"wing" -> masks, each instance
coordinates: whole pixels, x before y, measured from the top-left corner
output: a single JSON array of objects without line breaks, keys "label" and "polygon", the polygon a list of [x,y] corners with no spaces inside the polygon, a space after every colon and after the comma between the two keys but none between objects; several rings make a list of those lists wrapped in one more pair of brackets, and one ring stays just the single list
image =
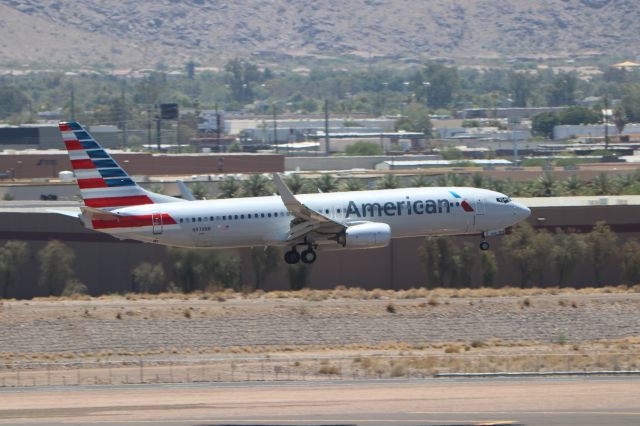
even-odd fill
[{"label": "wing", "polygon": [[286,208],[295,218],[291,223],[290,231],[287,237],[287,242],[292,242],[303,238],[311,233],[334,235],[345,230],[347,225],[336,221],[325,215],[312,209],[300,202],[286,185],[279,174],[274,174],[273,179],[280,196]]}]

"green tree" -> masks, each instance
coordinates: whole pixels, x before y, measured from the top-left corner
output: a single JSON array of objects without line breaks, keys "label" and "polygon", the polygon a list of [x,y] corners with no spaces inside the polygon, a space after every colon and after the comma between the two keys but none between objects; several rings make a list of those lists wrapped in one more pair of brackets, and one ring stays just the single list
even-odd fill
[{"label": "green tree", "polygon": [[420,259],[427,276],[427,287],[434,288],[438,286],[441,282],[440,259],[442,255],[439,251],[438,244],[435,238],[427,237],[418,249],[418,255]]},{"label": "green tree", "polygon": [[532,277],[536,271],[537,265],[532,261],[536,253],[534,242],[536,234],[532,226],[527,222],[522,222],[512,228],[512,232],[504,237],[502,249],[505,257],[513,261],[513,262],[520,272],[521,278],[521,287],[525,287],[529,285]]},{"label": "green tree", "polygon": [[482,272],[482,280],[483,286],[488,287],[493,287],[496,283],[496,276],[498,271],[498,267],[495,254],[491,251],[482,251],[480,254],[480,261]]},{"label": "green tree", "polygon": [[636,123],[640,122],[640,84],[632,84],[624,86],[623,95],[621,99],[620,106],[623,111],[624,111],[624,115],[628,121]]},{"label": "green tree", "polygon": [[330,173],[322,174],[320,178],[315,180],[315,185],[320,191],[324,193],[336,191],[338,188],[338,182]]},{"label": "green tree", "polygon": [[553,127],[560,124],[560,120],[558,115],[552,112],[544,112],[534,116],[532,120],[532,134],[545,137],[549,139],[553,138]]},{"label": "green tree", "polygon": [[75,258],[75,254],[72,249],[59,241],[53,240],[48,243],[43,249],[39,251],[37,256],[40,263],[40,271],[39,286],[46,290],[48,295],[61,295],[68,283],[71,284],[77,282],[73,265]]},{"label": "green tree", "polygon": [[163,266],[159,263],[154,265],[148,262],[143,262],[132,271],[132,277],[134,290],[139,292],[146,293],[156,294],[166,290],[167,283]]},{"label": "green tree", "polygon": [[232,198],[236,197],[240,189],[240,185],[235,177],[231,176],[228,176],[220,183],[219,188],[221,193],[217,198]]},{"label": "green tree", "polygon": [[558,282],[558,286],[564,286],[568,284],[568,280],[580,261],[584,256],[586,248],[584,237],[582,235],[574,233],[566,233],[558,228],[553,238],[553,244],[550,246],[551,250],[551,257],[557,273]]},{"label": "green tree", "polygon": [[242,192],[244,196],[249,197],[254,197],[270,195],[274,193],[274,190],[269,179],[264,176],[260,174],[251,174],[247,180],[242,183]]},{"label": "green tree", "polygon": [[65,285],[61,294],[64,297],[68,297],[76,295],[83,295],[88,293],[88,289],[86,285],[78,281],[78,280],[74,278],[67,281]]},{"label": "green tree", "polygon": [[360,178],[351,178],[347,180],[341,185],[341,189],[345,191],[360,191],[364,189],[365,187]]},{"label": "green tree", "polygon": [[578,79],[576,75],[572,73],[560,73],[553,77],[551,84],[547,92],[547,101],[550,106],[560,106],[573,105],[575,102],[575,94],[577,87]]},{"label": "green tree", "polygon": [[609,263],[614,257],[617,250],[617,237],[603,221],[598,221],[591,232],[586,235],[588,261],[592,265],[597,286],[602,285],[602,274]]},{"label": "green tree", "polygon": [[4,119],[12,115],[21,113],[29,104],[29,98],[23,91],[15,87],[0,84],[0,119]]},{"label": "green tree", "polygon": [[250,249],[250,257],[255,279],[255,289],[262,289],[265,281],[269,274],[275,270],[278,264],[279,254],[279,250],[273,247],[255,247]]},{"label": "green tree", "polygon": [[533,256],[530,260],[531,264],[532,273],[537,274],[539,286],[544,286],[544,273],[548,268],[552,258],[552,252],[549,248],[553,246],[553,239],[549,232],[543,229],[535,232],[532,244]]},{"label": "green tree", "polygon": [[202,200],[207,198],[208,192],[207,186],[200,182],[195,182],[190,185],[190,189],[195,199]]},{"label": "green tree", "polygon": [[601,117],[599,113],[589,108],[578,106],[574,106],[564,111],[559,114],[559,124],[566,125],[593,124],[601,122]]},{"label": "green tree", "polygon": [[411,103],[406,108],[405,113],[401,118],[396,121],[395,126],[396,130],[398,131],[405,130],[403,131],[423,133],[427,138],[431,137],[432,131],[432,125],[427,108],[423,105],[418,103]]},{"label": "green tree", "polygon": [[624,282],[628,284],[636,284],[640,283],[640,243],[634,239],[626,242],[622,247],[622,252],[621,250],[622,257],[621,261],[622,275]]},{"label": "green tree", "polygon": [[424,175],[420,174],[413,177],[410,182],[410,186],[413,187],[426,187],[431,186],[431,181],[427,179],[428,178]]},{"label": "green tree", "polygon": [[576,196],[581,194],[584,186],[584,182],[575,174],[574,174],[569,177],[562,183],[563,191],[566,195]]},{"label": "green tree", "polygon": [[[415,81],[421,83],[415,87],[417,96],[420,97],[419,93],[423,92],[427,99],[427,105],[433,109],[448,108],[452,103],[459,86],[459,76],[456,68],[446,66],[436,62],[430,62],[423,68],[421,79]],[[428,85],[423,84],[428,82]]]},{"label": "green tree", "polygon": [[545,174],[537,178],[533,183],[533,196],[538,197],[548,197],[557,196],[562,189],[561,185],[553,174],[549,173],[545,173]]},{"label": "green tree", "polygon": [[513,107],[518,107],[522,108],[527,107],[529,99],[531,95],[532,85],[531,78],[525,73],[512,73],[510,77],[510,88],[513,95]]},{"label": "green tree", "polygon": [[7,298],[9,294],[10,289],[16,285],[18,277],[18,272],[28,259],[29,256],[29,252],[27,243],[21,241],[11,240],[5,243],[0,249],[0,288],[3,290],[1,294],[3,298]]},{"label": "green tree", "polygon": [[383,177],[379,178],[376,183],[376,189],[394,189],[400,187],[400,183],[398,177],[394,174],[388,173],[383,175]]},{"label": "green tree", "polygon": [[309,186],[308,179],[304,178],[298,174],[292,174],[284,178],[284,180],[289,189],[295,194],[303,193],[307,191]]},{"label": "green tree", "polygon": [[380,155],[384,154],[383,150],[380,145],[369,142],[357,142],[353,144],[346,147],[346,155],[351,156],[369,156]]},{"label": "green tree", "polygon": [[305,264],[301,262],[296,264],[288,265],[288,270],[290,289],[293,290],[298,290],[302,289],[306,287],[312,266],[313,265]]},{"label": "green tree", "polygon": [[173,274],[177,286],[187,293],[199,290],[204,291],[213,288],[223,287],[238,289],[241,272],[241,268],[240,261],[237,255],[218,252],[193,249],[175,248],[171,247],[168,251],[173,264]]}]

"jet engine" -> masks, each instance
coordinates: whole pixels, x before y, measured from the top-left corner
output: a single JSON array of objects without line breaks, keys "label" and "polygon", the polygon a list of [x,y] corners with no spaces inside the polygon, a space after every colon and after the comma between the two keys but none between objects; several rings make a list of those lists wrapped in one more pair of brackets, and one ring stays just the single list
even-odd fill
[{"label": "jet engine", "polygon": [[349,226],[342,234],[338,236],[338,243],[347,248],[375,248],[384,247],[389,244],[391,237],[391,230],[389,224],[372,222]]}]

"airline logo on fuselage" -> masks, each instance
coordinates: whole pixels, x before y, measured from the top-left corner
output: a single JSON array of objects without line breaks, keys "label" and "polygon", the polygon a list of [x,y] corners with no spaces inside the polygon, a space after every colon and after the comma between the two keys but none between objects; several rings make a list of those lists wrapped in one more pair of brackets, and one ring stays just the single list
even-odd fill
[{"label": "airline logo on fuselage", "polygon": [[402,216],[403,214],[412,215],[451,213],[452,207],[462,207],[465,212],[475,212],[470,204],[454,191],[448,191],[456,198],[455,202],[451,202],[447,199],[433,199],[412,201],[410,200],[380,203],[376,202],[372,203],[362,203],[358,206],[354,201],[349,201],[346,213],[346,218],[352,217],[397,216]]},{"label": "airline logo on fuselage", "polygon": [[451,209],[451,205],[447,199],[440,199],[438,200],[429,200],[405,201],[378,203],[363,203],[359,206],[353,201],[349,201],[346,213],[347,218],[355,216],[356,217],[393,216],[400,216],[404,214],[410,215],[414,214],[418,215],[425,214],[450,213]]}]

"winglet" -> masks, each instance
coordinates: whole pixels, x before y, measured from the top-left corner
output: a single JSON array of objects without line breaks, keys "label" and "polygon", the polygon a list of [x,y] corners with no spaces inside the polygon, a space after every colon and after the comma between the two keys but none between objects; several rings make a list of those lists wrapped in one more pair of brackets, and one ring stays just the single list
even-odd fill
[{"label": "winglet", "polygon": [[274,183],[283,202],[289,211],[295,210],[303,205],[299,202],[278,173],[273,173],[273,179]]},{"label": "winglet", "polygon": [[193,201],[197,200],[196,199],[192,192],[182,180],[177,180],[176,183],[180,191],[183,200]]}]

